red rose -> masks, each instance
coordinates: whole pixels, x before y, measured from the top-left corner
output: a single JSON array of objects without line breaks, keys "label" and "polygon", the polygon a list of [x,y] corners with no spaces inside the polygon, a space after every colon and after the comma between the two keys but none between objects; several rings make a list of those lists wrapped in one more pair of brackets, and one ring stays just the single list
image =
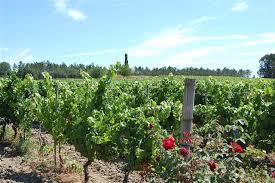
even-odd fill
[{"label": "red rose", "polygon": [[154,124],[152,124],[150,123],[149,127],[150,129],[154,128]]},{"label": "red rose", "polygon": [[244,152],[243,148],[237,143],[235,142],[231,142],[230,144],[231,148],[229,148],[229,152],[235,152],[240,153]]},{"label": "red rose", "polygon": [[184,156],[190,155],[189,154],[189,150],[187,148],[183,147],[181,148],[180,149],[180,154]]},{"label": "red rose", "polygon": [[275,169],[273,172],[272,170],[271,177],[275,179]]},{"label": "red rose", "polygon": [[208,165],[211,171],[214,172],[217,167],[217,165],[214,160],[209,160],[208,163]]},{"label": "red rose", "polygon": [[169,137],[162,140],[163,146],[165,149],[165,150],[174,149],[176,145],[175,142],[175,140],[173,136],[169,136]]}]

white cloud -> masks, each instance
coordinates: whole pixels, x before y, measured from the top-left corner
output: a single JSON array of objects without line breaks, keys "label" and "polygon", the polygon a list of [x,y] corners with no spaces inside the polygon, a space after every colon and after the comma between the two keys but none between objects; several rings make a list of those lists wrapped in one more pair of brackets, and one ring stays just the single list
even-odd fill
[{"label": "white cloud", "polygon": [[152,37],[147,39],[143,42],[135,46],[129,48],[127,52],[131,55],[135,57],[140,57],[153,56],[160,55],[164,51],[168,49],[174,48],[184,44],[190,43],[196,39],[195,37],[191,36],[185,36],[185,30],[180,28],[175,28],[177,29],[172,29],[160,32],[158,35]]},{"label": "white cloud", "polygon": [[249,40],[245,42],[241,42],[237,45],[232,46],[232,48],[242,48],[253,47],[263,45],[272,44],[270,43],[275,43],[275,32],[271,33],[265,33],[251,36],[252,39],[255,39],[253,40],[249,39]]},{"label": "white cloud", "polygon": [[129,48],[125,50],[131,56],[140,58],[144,57],[153,56],[159,56],[169,52],[170,50],[182,48],[187,46],[191,44],[206,44],[212,46],[219,45],[220,42],[227,45],[223,47],[230,50],[235,49],[258,46],[261,45],[266,45],[271,43],[275,43],[275,33],[271,32],[272,33],[267,33],[251,35],[241,35],[243,34],[237,35],[233,34],[233,35],[205,36],[199,36],[192,33],[185,28],[178,27],[173,29],[162,31],[156,35],[145,40],[143,42]]},{"label": "white cloud", "polygon": [[200,25],[205,22],[212,20],[215,20],[216,18],[217,17],[207,16],[202,16],[197,19],[193,20],[189,23],[190,28],[191,27],[192,27]]},{"label": "white cloud", "polygon": [[177,27],[161,31],[161,32],[147,39],[143,42],[135,46],[128,48],[127,51],[129,54],[135,57],[140,57],[155,56],[159,55],[165,51],[169,49],[174,48],[194,42],[199,41],[204,39],[200,38],[202,37],[189,35],[189,33],[195,31],[198,26],[205,22],[216,19],[215,17],[206,16],[202,16],[189,22],[186,27],[179,26]]},{"label": "white cloud", "polygon": [[245,40],[249,38],[249,36],[245,35],[238,35],[232,34],[234,35],[230,35],[214,36],[202,36],[201,35],[200,40],[207,41],[218,41],[233,40]]},{"label": "white cloud", "polygon": [[160,54],[165,50],[177,47],[181,45],[193,42],[193,41],[198,38],[191,36],[186,36],[185,33],[185,29],[178,28],[172,29],[160,32],[159,34],[147,39],[141,43],[129,48],[128,50],[129,54],[136,57],[155,56]]},{"label": "white cloud", "polygon": [[86,20],[87,16],[84,13],[77,9],[69,8],[68,7],[68,0],[53,0],[55,9],[59,12],[71,18],[76,21],[82,21]]},{"label": "white cloud", "polygon": [[232,11],[237,12],[242,12],[247,10],[248,8],[248,2],[245,0],[240,0],[234,4],[231,9]]},{"label": "white cloud", "polygon": [[266,33],[260,35],[263,37],[263,38],[275,41],[275,32],[269,32],[271,33]]},{"label": "white cloud", "polygon": [[1,58],[4,53],[5,55],[5,51],[6,52],[10,49],[8,48],[0,48],[0,56]]},{"label": "white cloud", "polygon": [[[0,59],[11,64],[18,63],[20,61],[25,62],[29,62],[34,61],[35,58],[34,57],[30,48],[25,48],[21,49],[18,49],[14,52],[16,53],[11,54],[7,53],[9,54],[3,54],[1,55],[0,53]],[[5,49],[6,51],[8,50],[6,49]],[[9,51],[10,53],[10,50]]]},{"label": "white cloud", "polygon": [[87,16],[86,18],[86,14],[85,16],[81,11],[74,9],[68,9],[67,13],[69,14],[67,15],[77,21],[82,21],[86,20]]},{"label": "white cloud", "polygon": [[9,50],[9,48],[0,48],[0,52],[5,52]]},{"label": "white cloud", "polygon": [[54,0],[54,4],[55,8],[59,11],[65,11],[67,8],[66,0]]},{"label": "white cloud", "polygon": [[271,40],[273,39],[262,39],[258,40],[250,41],[242,43],[238,46],[236,46],[237,48],[244,47],[250,47],[255,46],[268,44],[273,43],[275,43],[275,39]]},{"label": "white cloud", "polygon": [[162,61],[161,65],[167,65],[179,67],[188,66],[186,65],[196,64],[196,62],[198,62],[202,61],[203,58],[211,54],[215,54],[224,51],[224,48],[222,47],[207,47],[203,48],[200,48],[182,52],[180,52],[172,56],[170,56]]},{"label": "white cloud", "polygon": [[178,29],[174,29],[176,30],[172,30],[165,32],[161,33],[158,35],[149,39],[142,43],[142,46],[150,48],[155,47],[159,49],[163,49],[172,48],[180,45],[185,43],[189,43],[193,41],[194,41],[195,37],[191,36],[189,37],[184,35],[184,30]]},{"label": "white cloud", "polygon": [[16,55],[14,57],[10,58],[16,62],[21,61],[26,62],[35,60],[34,59],[34,55],[33,57],[32,52],[30,48],[27,48],[23,49],[19,49],[16,51]]},{"label": "white cloud", "polygon": [[193,43],[198,43],[216,41],[246,40],[248,37],[245,35],[235,35],[213,36],[201,36],[191,35],[184,29],[176,28],[178,29],[172,29],[168,31],[164,32],[162,32],[156,36],[153,37],[148,39],[141,43],[133,47],[131,47],[126,51],[132,56],[137,57],[158,56],[170,50],[170,49],[183,47]]}]

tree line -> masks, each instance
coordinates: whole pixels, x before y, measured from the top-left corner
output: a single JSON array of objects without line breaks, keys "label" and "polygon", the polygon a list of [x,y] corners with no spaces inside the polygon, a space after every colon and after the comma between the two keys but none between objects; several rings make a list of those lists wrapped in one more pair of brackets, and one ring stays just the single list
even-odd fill
[{"label": "tree line", "polygon": [[[48,61],[42,62],[26,63],[20,62],[12,66],[6,62],[0,62],[0,76],[5,76],[12,72],[16,72],[17,75],[22,78],[26,75],[30,74],[36,79],[42,79],[43,77],[42,72],[46,71],[50,73],[53,78],[81,78],[80,71],[84,71],[90,74],[94,78],[99,78],[107,73],[107,68],[102,66],[94,65],[93,63],[88,65],[80,64],[74,64],[68,65],[64,63],[58,64]],[[248,70],[238,70],[226,68],[220,69],[213,69],[195,68],[191,67],[179,69],[175,67],[170,67],[153,68],[151,69],[147,67],[135,67],[132,69],[129,67],[128,62],[123,64],[118,63],[117,65],[119,74],[124,76],[133,75],[155,76],[160,75],[167,75],[172,72],[175,75],[186,75],[209,76],[229,76],[246,77],[250,77],[252,71]]]},{"label": "tree line", "polygon": [[[99,78],[106,74],[108,68],[92,64],[87,65],[81,64],[73,64],[67,65],[64,63],[59,64],[53,63],[49,61],[42,61],[44,62],[25,63],[21,62],[12,66],[6,62],[0,62],[0,77],[5,76],[12,72],[16,72],[18,76],[23,78],[26,74],[30,74],[36,79],[43,79],[42,72],[46,71],[50,73],[53,78],[81,78],[80,71],[84,71],[90,74],[94,78]],[[240,70],[226,68],[220,69],[213,69],[197,68],[189,67],[180,69],[175,67],[167,67],[155,68],[141,67],[141,66],[130,69],[128,61],[128,56],[129,55],[125,54],[125,58],[124,65],[118,62],[116,65],[119,74],[124,76],[135,75],[152,76],[163,75],[167,75],[172,72],[175,75],[185,75],[208,76],[226,76],[247,77],[251,77],[251,71],[247,69],[238,69]],[[275,54],[268,54],[264,56],[259,60],[260,64],[258,74],[260,77],[269,78],[275,78]]]},{"label": "tree line", "polygon": [[84,71],[88,73],[93,77],[95,78],[99,78],[104,75],[105,75],[107,71],[107,67],[97,66],[93,64],[86,65],[82,64],[75,64],[67,65],[64,63],[59,64],[53,63],[49,61],[45,61],[43,62],[27,63],[19,62],[19,64],[15,65],[14,65],[12,70],[18,74],[16,75],[22,78],[27,74],[31,74],[35,79],[42,79],[43,77],[42,73],[45,71],[49,72],[53,78],[81,78],[80,71]]},{"label": "tree line", "polygon": [[190,67],[179,69],[179,68],[168,66],[170,67],[165,67],[149,69],[148,67],[142,68],[144,67],[134,67],[134,75],[146,75],[150,76],[163,75],[169,75],[167,74],[172,73],[175,75],[187,75],[206,76],[229,76],[246,77],[250,77],[251,73],[251,71],[250,70],[246,70],[240,69],[241,70],[230,69],[225,67],[222,69],[214,69],[196,68]]}]

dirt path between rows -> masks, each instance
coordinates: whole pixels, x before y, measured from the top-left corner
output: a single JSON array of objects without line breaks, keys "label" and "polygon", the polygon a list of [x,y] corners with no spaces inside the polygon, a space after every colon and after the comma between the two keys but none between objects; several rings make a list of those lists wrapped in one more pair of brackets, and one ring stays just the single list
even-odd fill
[{"label": "dirt path between rows", "polygon": [[[57,182],[64,183],[79,183],[83,182],[82,167],[86,159],[79,154],[80,153],[74,151],[74,147],[70,145],[64,145],[62,149],[62,156],[65,160],[64,166],[62,170],[54,173],[53,157],[53,153],[52,151],[47,154],[40,155],[39,153],[33,153],[27,157],[18,156],[15,151],[13,147],[10,143],[4,142],[0,142],[0,183],[11,183],[20,182],[27,183],[42,183],[40,182],[53,183]],[[96,160],[90,167],[90,183],[122,183],[124,178],[123,163],[121,162],[107,162]],[[129,177],[129,182],[134,183],[141,183],[141,177],[138,172],[132,172]],[[47,145],[51,146],[54,143],[50,135],[46,133],[41,133],[41,135],[45,141]],[[39,137],[39,130],[33,128],[32,132],[32,136],[38,141]],[[73,171],[71,167],[75,167],[79,171]]]},{"label": "dirt path between rows", "polygon": [[22,157],[16,155],[14,151],[11,148],[11,144],[7,143],[1,143],[0,146],[0,182],[2,183],[25,182],[34,182],[32,183],[49,182],[44,178],[38,175],[30,169],[30,167],[24,162]]}]

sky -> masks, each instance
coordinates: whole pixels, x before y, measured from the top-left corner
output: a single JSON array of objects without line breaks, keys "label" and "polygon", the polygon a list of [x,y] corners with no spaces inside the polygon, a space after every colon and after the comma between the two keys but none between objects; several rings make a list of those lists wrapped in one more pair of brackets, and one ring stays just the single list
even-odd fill
[{"label": "sky", "polygon": [[188,67],[200,67],[213,69],[225,67],[239,69],[250,69],[255,75],[259,66],[259,59],[266,54],[275,53],[275,10],[275,0],[172,0],[168,1],[164,0],[0,0],[0,62],[5,61],[12,64],[20,62],[37,62],[47,60],[57,63],[76,64],[92,64],[104,66],[124,61],[124,54],[128,52],[129,66],[146,66],[150,68],[166,66],[174,66],[179,68]]}]

